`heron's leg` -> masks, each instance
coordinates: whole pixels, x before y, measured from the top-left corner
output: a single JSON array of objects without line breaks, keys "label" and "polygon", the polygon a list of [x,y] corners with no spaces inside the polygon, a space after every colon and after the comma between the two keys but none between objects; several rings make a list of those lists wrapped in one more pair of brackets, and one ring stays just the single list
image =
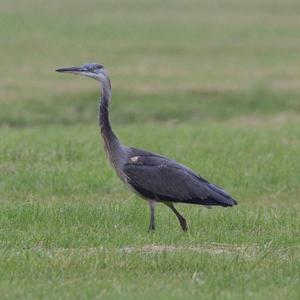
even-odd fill
[{"label": "heron's leg", "polygon": [[164,202],[165,204],[166,205],[172,210],[178,219],[180,224],[183,231],[187,231],[188,228],[186,220],[181,214],[177,211],[172,202]]},{"label": "heron's leg", "polygon": [[150,220],[149,231],[154,231],[155,229],[155,207],[156,201],[152,200],[149,200],[150,214]]}]

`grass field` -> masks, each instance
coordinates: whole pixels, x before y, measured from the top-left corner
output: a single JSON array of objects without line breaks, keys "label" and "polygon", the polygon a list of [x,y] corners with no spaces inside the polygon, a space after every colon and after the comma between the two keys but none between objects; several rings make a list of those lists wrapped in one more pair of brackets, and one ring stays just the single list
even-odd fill
[{"label": "grass field", "polygon": [[[1,54],[0,111],[0,299],[300,299],[300,76],[299,1],[241,1],[237,0],[217,1],[89,1],[22,1],[13,0],[0,2],[0,50]],[[146,202],[133,195],[119,180],[107,163],[97,125],[98,90],[96,82],[73,76],[63,76],[54,72],[57,67],[77,65],[93,61],[104,64],[111,74],[113,93],[111,116],[114,129],[125,144],[153,151],[173,158],[189,166],[211,181],[225,188],[239,201],[239,205],[231,209],[215,208],[211,210],[198,206],[176,205],[188,220],[189,232],[182,233],[173,214],[163,205],[157,205],[157,231],[153,234],[148,233],[149,212]]]}]

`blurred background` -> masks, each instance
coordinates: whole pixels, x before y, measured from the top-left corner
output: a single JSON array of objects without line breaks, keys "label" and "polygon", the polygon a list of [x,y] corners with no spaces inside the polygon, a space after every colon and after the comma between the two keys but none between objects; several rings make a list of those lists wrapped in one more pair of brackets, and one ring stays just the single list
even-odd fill
[{"label": "blurred background", "polygon": [[300,86],[299,49],[300,5],[296,0],[278,1],[271,0],[259,1],[239,1],[235,0],[217,1],[91,1],[41,1],[37,0],[19,1],[12,0],[1,2],[1,43],[2,69],[0,88],[1,110],[0,119],[1,125],[22,125],[89,122],[95,121],[95,97],[98,93],[94,82],[68,76],[63,78],[53,72],[56,67],[78,65],[89,62],[97,62],[105,65],[111,75],[114,94],[113,120],[117,123],[140,122],[160,120],[190,121],[211,118],[227,118],[249,116],[267,116],[278,114],[282,118],[299,113],[298,95]]}]

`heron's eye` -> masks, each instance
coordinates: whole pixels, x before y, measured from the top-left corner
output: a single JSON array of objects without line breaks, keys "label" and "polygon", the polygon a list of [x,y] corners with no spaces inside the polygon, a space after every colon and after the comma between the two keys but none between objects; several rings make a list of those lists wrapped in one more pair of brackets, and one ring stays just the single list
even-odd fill
[{"label": "heron's eye", "polygon": [[103,66],[101,65],[95,65],[93,69],[95,70],[99,70],[103,68]]}]

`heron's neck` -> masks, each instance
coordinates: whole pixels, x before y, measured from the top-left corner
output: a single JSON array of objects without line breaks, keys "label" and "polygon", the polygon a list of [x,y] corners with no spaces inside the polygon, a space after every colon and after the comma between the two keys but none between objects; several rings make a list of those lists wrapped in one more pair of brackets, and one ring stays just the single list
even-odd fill
[{"label": "heron's neck", "polygon": [[102,137],[103,137],[106,152],[111,163],[117,170],[120,168],[122,163],[125,156],[125,152],[124,148],[121,143],[117,137],[114,133],[111,126],[109,116],[109,103],[111,99],[111,88],[109,78],[102,82],[101,87],[102,85],[102,90],[100,102],[99,107],[99,123]]},{"label": "heron's neck", "polygon": [[101,90],[101,94],[99,106],[99,113],[98,118],[99,116],[99,122],[101,133],[105,141],[106,140],[117,139],[113,131],[112,130],[109,117],[109,105],[111,98],[111,91],[109,79],[106,80],[108,81],[103,81],[101,85],[102,86]]}]

